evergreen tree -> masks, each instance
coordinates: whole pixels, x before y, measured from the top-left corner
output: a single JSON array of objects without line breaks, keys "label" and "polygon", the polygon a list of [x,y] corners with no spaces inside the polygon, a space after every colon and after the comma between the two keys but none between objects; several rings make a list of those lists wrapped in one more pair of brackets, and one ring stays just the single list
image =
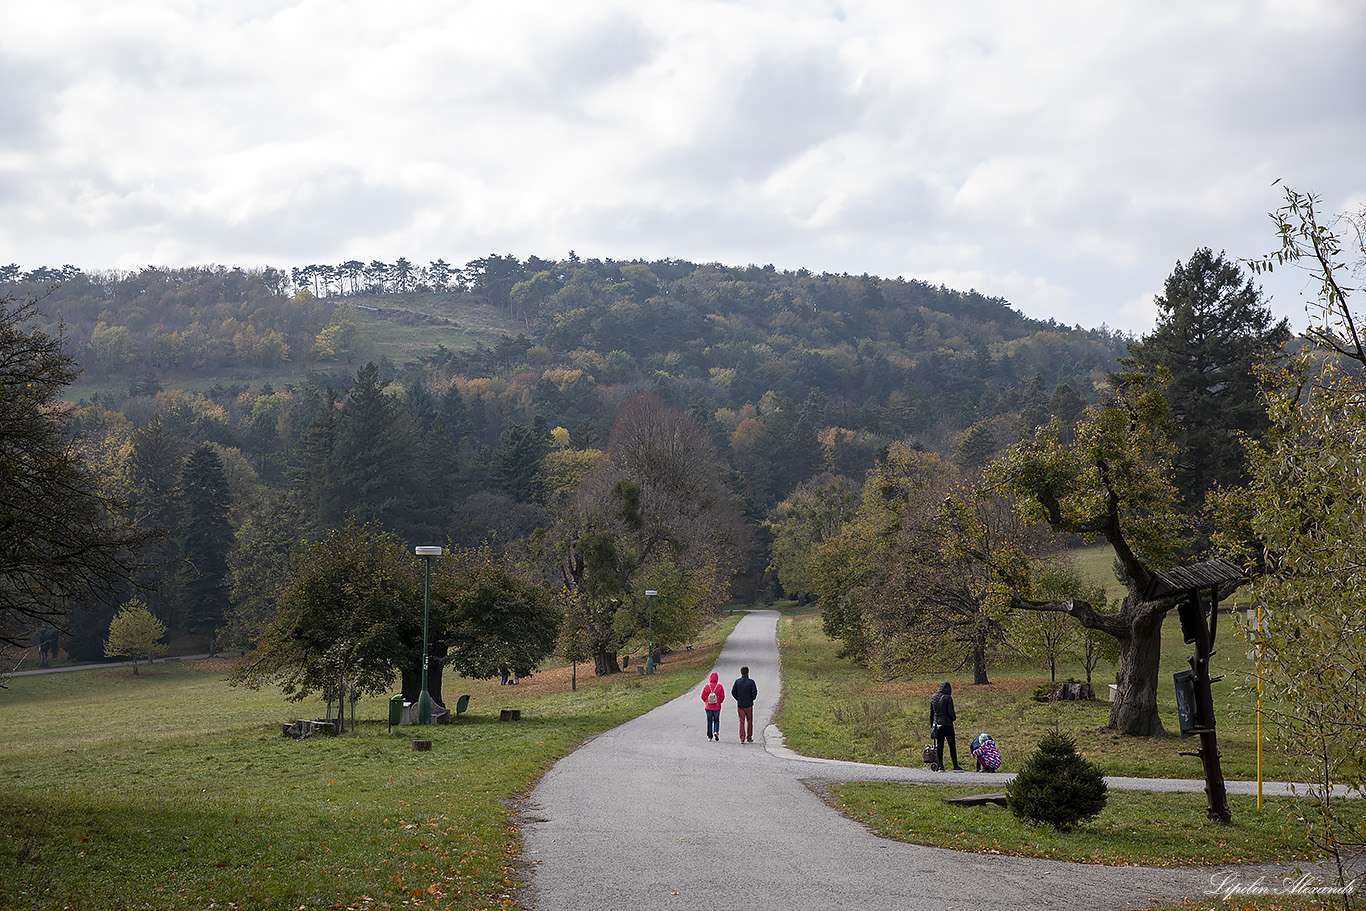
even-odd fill
[{"label": "evergreen tree", "polygon": [[303,541],[303,520],[294,497],[280,496],[253,506],[237,531],[234,546],[228,556],[232,606],[228,613],[223,639],[226,646],[247,648],[255,644],[264,627],[274,618],[277,600],[291,575],[293,560]]},{"label": "evergreen tree", "polygon": [[453,443],[458,443],[464,438],[471,436],[473,432],[470,413],[457,386],[453,382],[441,395],[438,405],[438,413],[445,431],[450,437]]},{"label": "evergreen tree", "polygon": [[336,446],[336,422],[335,394],[329,385],[324,396],[318,403],[311,421],[300,437],[295,456],[294,482],[307,523],[317,530],[335,526],[342,518],[342,510],[333,479],[334,453]]},{"label": "evergreen tree", "polygon": [[408,539],[413,533],[413,508],[423,493],[414,473],[416,447],[409,420],[396,399],[385,392],[381,384],[378,366],[371,362],[358,371],[356,381],[337,416],[336,441],[331,462],[333,487],[343,509],[362,522],[376,521]]},{"label": "evergreen tree", "polygon": [[493,453],[490,469],[493,481],[499,487],[521,502],[534,502],[539,500],[540,492],[537,488],[536,477],[541,461],[550,450],[552,441],[545,419],[538,415],[530,428],[511,421],[504,431],[498,449]]},{"label": "evergreen tree", "polygon": [[459,482],[459,461],[455,447],[444,428],[442,420],[438,415],[430,429],[422,439],[417,458],[416,479],[423,494],[415,505],[412,532],[427,541],[444,540],[447,536],[445,531],[453,506],[454,494]]},{"label": "evergreen tree", "polygon": [[180,491],[183,530],[181,540],[184,609],[183,620],[188,629],[209,634],[209,652],[214,654],[216,633],[224,622],[229,603],[228,571],[227,556],[235,539],[228,519],[229,499],[222,463],[212,446],[203,443],[186,460],[181,476]]},{"label": "evergreen tree", "polygon": [[143,549],[142,556],[146,566],[138,581],[153,612],[173,629],[179,629],[181,621],[178,562],[180,513],[176,493],[184,458],[179,441],[158,416],[154,416],[149,422],[133,433],[127,467],[133,498],[136,520],[154,536]]},{"label": "evergreen tree", "polygon": [[1108,789],[1100,768],[1082,757],[1077,751],[1075,743],[1069,735],[1050,731],[1041,740],[1037,750],[1026,759],[1020,771],[1007,787],[1007,806],[1017,818],[1039,825],[1049,825],[1060,831],[1068,831],[1079,823],[1095,817],[1106,807]]},{"label": "evergreen tree", "polygon": [[129,479],[135,495],[139,520],[168,531],[177,525],[176,485],[180,476],[184,456],[179,442],[159,416],[155,416],[133,433],[128,460]]},{"label": "evergreen tree", "polygon": [[[1235,487],[1247,481],[1247,465],[1242,442],[1245,436],[1258,437],[1268,424],[1259,400],[1256,370],[1275,356],[1290,335],[1286,320],[1274,323],[1269,308],[1262,303],[1261,293],[1233,262],[1202,247],[1185,264],[1178,262],[1156,300],[1160,313],[1156,327],[1138,343],[1129,346],[1130,357],[1121,360],[1127,375],[1165,371],[1171,376],[1167,394],[1176,450],[1171,478],[1180,493],[1182,512],[1198,514],[1212,486]],[[1209,532],[1205,528],[1196,543],[1202,546]]]},{"label": "evergreen tree", "polygon": [[425,435],[430,429],[438,413],[438,401],[419,379],[412,379],[405,386],[405,402],[410,417],[418,434]]}]

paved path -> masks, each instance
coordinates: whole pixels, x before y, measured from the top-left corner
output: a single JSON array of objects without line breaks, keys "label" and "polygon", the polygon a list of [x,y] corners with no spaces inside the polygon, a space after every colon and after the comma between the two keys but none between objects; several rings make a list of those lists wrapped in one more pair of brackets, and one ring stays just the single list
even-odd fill
[{"label": "paved path", "polygon": [[[58,673],[74,671],[126,667],[132,667],[134,663],[130,659],[110,662],[77,664],[25,670],[5,671],[0,671],[0,678]],[[143,666],[154,663],[161,663],[204,659],[212,657],[206,654],[182,656],[170,656],[153,659],[140,659],[138,663]]]},{"label": "paved path", "polygon": [[[688,694],[596,738],[557,763],[536,787],[524,812],[530,820],[523,830],[531,873],[529,902],[539,911],[616,908],[681,909],[734,906],[750,909],[883,909],[932,908],[938,911],[998,911],[1002,908],[1059,911],[1149,907],[1150,902],[1202,897],[1215,868],[1117,868],[968,853],[910,845],[880,838],[824,804],[805,782],[882,779],[984,784],[999,790],[1008,776],[973,773],[949,773],[808,759],[787,751],[771,721],[780,691],[776,611],[759,611],[744,618],[727,641],[716,666],[727,686],[747,664],[759,687],[754,730],[764,732],[764,743],[738,743],[736,716],[729,699],[722,711],[722,741],[706,740],[699,684]],[[1203,781],[1164,783],[1169,789],[1202,789]]]}]

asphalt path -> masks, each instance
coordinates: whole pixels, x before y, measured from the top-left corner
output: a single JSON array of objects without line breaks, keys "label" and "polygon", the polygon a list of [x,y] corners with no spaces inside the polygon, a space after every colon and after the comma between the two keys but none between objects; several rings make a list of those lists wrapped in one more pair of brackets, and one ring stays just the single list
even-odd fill
[{"label": "asphalt path", "polygon": [[[1223,871],[1212,867],[1185,868],[1109,867],[970,853],[905,844],[879,837],[825,804],[811,785],[849,780],[894,780],[939,784],[981,784],[985,791],[999,791],[1010,777],[1002,774],[944,772],[809,759],[786,750],[771,720],[781,690],[776,611],[756,611],[743,618],[727,641],[715,668],[728,688],[745,664],[759,687],[753,743],[739,743],[736,713],[729,697],[722,709],[721,741],[706,740],[700,691],[706,674],[688,694],[595,738],[555,764],[534,790],[522,813],[531,887],[524,900],[539,911],[616,908],[687,909],[734,905],[748,909],[903,909],[919,907],[957,911],[1125,909],[1206,896]],[[1203,781],[1107,779],[1113,788],[1146,787],[1157,790],[1203,790]],[[1245,790],[1250,783],[1230,783],[1230,791]],[[1260,870],[1230,874],[1254,878]]]}]

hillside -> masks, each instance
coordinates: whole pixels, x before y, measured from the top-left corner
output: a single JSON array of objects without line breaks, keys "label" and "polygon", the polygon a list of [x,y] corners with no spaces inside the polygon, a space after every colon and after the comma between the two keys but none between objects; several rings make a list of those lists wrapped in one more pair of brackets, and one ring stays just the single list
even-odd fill
[{"label": "hillside", "polygon": [[585,407],[583,391],[646,384],[683,403],[703,402],[711,413],[770,407],[776,398],[800,405],[815,395],[839,413],[838,426],[885,437],[917,435],[941,449],[968,426],[1018,409],[1064,383],[1089,400],[1123,348],[1124,337],[1102,330],[1073,329],[1026,318],[1000,300],[912,281],[679,262],[548,261],[494,256],[457,270],[411,269],[399,279],[370,267],[371,281],[357,271],[348,290],[343,273],[319,280],[317,270],[163,269],[113,275],[37,269],[4,286],[17,293],[45,293],[41,278],[60,278],[42,304],[54,323],[60,318],[84,374],[72,397],[120,395],[130,390],[332,383],[341,387],[365,360],[379,360],[389,376],[439,386],[460,378],[531,384],[537,393],[512,411],[525,421],[535,412],[560,425],[589,420],[610,425],[610,409]]},{"label": "hillside", "polygon": [[[1027,318],[1000,300],[912,281],[679,262],[543,261],[489,256],[462,269],[367,267],[360,271],[200,268],[90,274],[71,268],[10,275],[0,295],[38,297],[50,331],[62,331],[83,373],[70,392],[72,426],[82,433],[94,467],[143,521],[174,530],[180,521],[178,485],[186,455],[208,444],[221,460],[231,501],[236,606],[268,605],[290,542],[337,525],[348,514],[381,522],[408,540],[512,543],[554,523],[557,505],[593,467],[624,404],[643,391],[686,410],[705,433],[749,524],[739,583],[751,592],[774,590],[764,519],[796,487],[825,472],[858,482],[892,442],[905,441],[973,469],[1053,414],[1070,422],[1097,394],[1127,339],[1103,330],[1079,330]],[[166,579],[151,606],[175,630],[192,607]],[[97,651],[111,605],[101,602],[75,622],[90,638],[79,648]],[[173,537],[158,559],[171,560],[181,545]],[[259,566],[261,592],[253,595],[249,575]]]}]

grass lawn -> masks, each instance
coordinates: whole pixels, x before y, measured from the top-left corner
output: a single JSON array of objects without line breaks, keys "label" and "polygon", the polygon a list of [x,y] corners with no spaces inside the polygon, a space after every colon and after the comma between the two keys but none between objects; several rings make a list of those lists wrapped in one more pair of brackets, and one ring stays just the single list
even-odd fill
[{"label": "grass lawn", "polygon": [[[144,667],[11,678],[0,703],[0,909],[518,907],[524,878],[520,855],[518,804],[551,763],[584,740],[686,691],[711,666],[736,617],[706,631],[694,650],[671,655],[648,681],[628,673],[602,681],[580,666],[579,690],[570,692],[568,667],[545,670],[515,686],[450,679],[445,686],[447,701],[470,692],[470,711],[454,725],[386,730],[387,703],[381,696],[361,701],[359,731],[295,742],[280,735],[280,722],[323,714],[320,703],[289,704],[274,691],[234,690],[223,681],[229,662],[166,662]],[[958,849],[1118,864],[1282,862],[1309,853],[1293,802],[1232,797],[1233,826],[1205,821],[1203,795],[1114,792],[1104,814],[1065,836],[1020,825],[1001,807],[948,807],[940,797],[975,789],[878,783],[841,785],[830,792],[845,812],[888,837]],[[870,682],[863,671],[834,657],[835,646],[821,635],[818,613],[779,603],[785,689],[777,720],[790,747],[810,755],[915,765],[926,737],[928,698],[940,678]],[[1102,731],[1108,704],[1039,704],[1028,697],[1043,677],[1035,669],[992,668],[993,684],[977,688],[953,672],[963,751],[977,729],[993,733],[1009,771],[1049,729],[1071,731],[1085,754],[1111,774],[1200,777],[1199,761],[1176,753],[1187,746],[1178,737],[1120,738]],[[1255,713],[1249,709],[1247,662],[1229,630],[1220,630],[1227,682],[1219,688],[1221,744],[1229,779],[1255,773]],[[1220,908],[1304,908],[1303,900],[1274,897],[1219,902]],[[1165,661],[1177,668],[1187,652],[1177,632],[1165,645]],[[1269,753],[1268,777],[1290,777],[1293,766]],[[520,723],[498,722],[503,706],[522,709]],[[411,750],[418,733],[434,741],[430,753]],[[1175,729],[1173,696],[1162,707],[1164,722]]]},{"label": "grass lawn", "polygon": [[[0,909],[360,908],[441,907],[473,909],[513,907],[523,883],[517,829],[517,803],[550,764],[584,740],[685,692],[711,666],[734,619],[704,633],[694,650],[670,655],[649,679],[624,674],[602,681],[580,666],[579,689],[571,693],[569,667],[539,673],[514,686],[450,679],[445,687],[449,702],[464,691],[472,695],[469,712],[453,725],[387,730],[387,703],[382,697],[361,700],[357,732],[297,741],[281,736],[281,722],[324,714],[320,703],[289,704],[273,691],[252,692],[226,686],[227,661],[168,662],[132,669],[98,670],[11,678],[0,703]],[[521,708],[521,722],[499,722],[500,707]],[[431,752],[414,752],[410,741],[419,733],[433,741]]]}]

